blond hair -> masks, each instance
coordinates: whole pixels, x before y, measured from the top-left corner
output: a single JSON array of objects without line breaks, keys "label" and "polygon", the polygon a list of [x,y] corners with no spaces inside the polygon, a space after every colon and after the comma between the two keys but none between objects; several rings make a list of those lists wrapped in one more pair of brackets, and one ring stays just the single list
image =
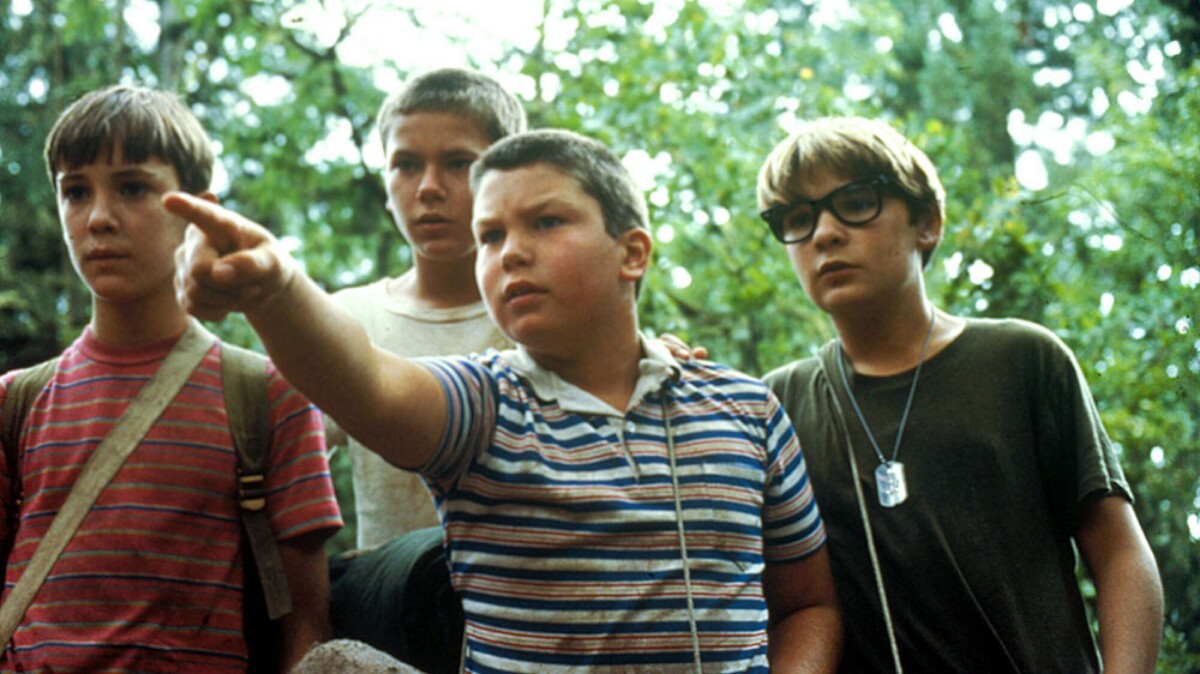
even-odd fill
[{"label": "blond hair", "polygon": [[[845,179],[856,180],[885,176],[900,189],[908,203],[914,224],[923,218],[935,215],[944,221],[945,191],[938,177],[936,168],[926,154],[896,130],[879,120],[857,117],[827,117],[805,121],[784,140],[775,146],[760,169],[757,182],[757,195],[760,208],[785,203],[797,196],[794,192],[798,181],[818,170],[828,170]],[[925,252],[923,262],[928,263],[933,249]]]}]

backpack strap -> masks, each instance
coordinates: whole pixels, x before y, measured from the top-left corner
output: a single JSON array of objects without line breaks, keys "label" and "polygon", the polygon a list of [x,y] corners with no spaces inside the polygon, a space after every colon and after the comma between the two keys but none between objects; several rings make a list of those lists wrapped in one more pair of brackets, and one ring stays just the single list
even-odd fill
[{"label": "backpack strap", "polygon": [[4,604],[0,608],[0,643],[8,643],[38,591],[99,496],[182,388],[213,344],[214,338],[193,321],[153,375],[138,392],[121,416],[87,459],[61,507],[54,517]]},{"label": "backpack strap", "polygon": [[10,486],[7,501],[4,537],[0,542],[0,562],[7,563],[8,555],[15,540],[23,494],[20,468],[23,451],[20,441],[26,420],[39,394],[50,381],[58,365],[59,357],[54,357],[19,372],[7,387],[2,413],[3,447]]},{"label": "backpack strap", "polygon": [[265,482],[266,464],[271,441],[270,405],[267,392],[266,359],[261,354],[222,342],[222,374],[226,408],[238,461],[238,488],[239,510],[248,545],[261,583],[270,620],[276,620],[291,612],[292,600],[280,555],[267,515]]}]

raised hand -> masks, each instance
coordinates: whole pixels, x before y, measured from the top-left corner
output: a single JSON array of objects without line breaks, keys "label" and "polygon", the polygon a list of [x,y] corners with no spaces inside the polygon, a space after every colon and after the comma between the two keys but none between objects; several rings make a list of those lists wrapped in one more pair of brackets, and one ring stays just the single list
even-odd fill
[{"label": "raised hand", "polygon": [[182,192],[173,192],[162,197],[165,209],[191,222],[184,240],[176,252],[176,291],[179,302],[188,312],[204,320],[219,320],[233,310],[250,314],[266,306],[299,276],[296,264],[269,231],[237,213],[206,200]]}]

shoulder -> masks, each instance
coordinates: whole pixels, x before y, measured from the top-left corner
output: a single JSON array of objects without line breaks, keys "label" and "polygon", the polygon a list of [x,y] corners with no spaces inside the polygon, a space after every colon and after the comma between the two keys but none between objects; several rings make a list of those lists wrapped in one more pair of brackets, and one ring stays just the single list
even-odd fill
[{"label": "shoulder", "polygon": [[772,398],[770,391],[762,380],[728,366],[710,361],[692,359],[680,364],[679,385],[691,389],[687,397],[694,400],[707,399],[719,404],[744,407],[744,412],[756,415],[762,415],[762,406],[770,402]]},{"label": "shoulder", "polygon": [[[241,384],[241,380],[245,380],[251,383],[269,381],[282,378],[268,357],[251,349],[233,344],[220,339],[218,356],[222,374],[222,382],[224,387]],[[230,381],[231,376],[238,381]]]},{"label": "shoulder", "polygon": [[0,405],[7,394],[16,385],[26,386],[35,385],[40,389],[52,378],[62,359],[60,355],[27,367],[11,370],[0,375]]},{"label": "shoulder", "polygon": [[278,421],[299,413],[319,416],[319,412],[305,396],[298,391],[283,377],[269,357],[256,351],[221,341],[220,348],[221,385],[227,402],[243,406],[250,410],[263,410],[262,403],[257,401],[265,402],[271,416]]},{"label": "shoulder", "polygon": [[967,317],[966,322],[966,330],[978,333],[986,337],[999,340],[1010,339],[1055,339],[1054,333],[1044,326],[1025,319],[1008,317],[1001,318]]},{"label": "shoulder", "polygon": [[764,386],[761,380],[727,365],[711,361],[698,359],[692,359],[679,363],[681,376],[685,380],[706,383],[711,386],[720,387],[739,387],[760,388]]},{"label": "shoulder", "polygon": [[456,389],[465,386],[469,388],[503,386],[507,383],[519,385],[519,375],[502,352],[490,347],[486,351],[464,355],[454,355],[421,357],[414,360],[433,373],[441,381],[443,388]]},{"label": "shoulder", "polygon": [[820,362],[818,356],[809,356],[776,368],[766,373],[763,377],[764,382],[773,390],[793,386],[811,380],[820,370]]},{"label": "shoulder", "polygon": [[986,350],[996,355],[1018,355],[1022,352],[1031,355],[1036,354],[1066,356],[1072,355],[1070,349],[1059,335],[1044,326],[1027,320],[1016,318],[968,318],[963,336],[967,337],[966,343],[980,349]]}]

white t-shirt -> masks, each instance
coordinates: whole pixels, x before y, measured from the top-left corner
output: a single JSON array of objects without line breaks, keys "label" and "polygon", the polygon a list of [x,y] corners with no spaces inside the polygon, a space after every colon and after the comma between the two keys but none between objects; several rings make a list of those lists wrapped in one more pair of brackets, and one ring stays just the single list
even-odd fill
[{"label": "white t-shirt", "polygon": [[[509,348],[511,344],[491,321],[482,302],[446,309],[425,309],[414,306],[409,300],[391,295],[386,288],[395,279],[384,279],[367,285],[344,289],[333,296],[334,300],[360,321],[373,341],[382,348],[405,357],[466,355],[492,348]],[[439,524],[436,509],[422,479],[417,474],[396,468],[352,438],[349,442],[357,516],[357,543],[359,547],[368,547],[384,543],[405,532]]]}]

